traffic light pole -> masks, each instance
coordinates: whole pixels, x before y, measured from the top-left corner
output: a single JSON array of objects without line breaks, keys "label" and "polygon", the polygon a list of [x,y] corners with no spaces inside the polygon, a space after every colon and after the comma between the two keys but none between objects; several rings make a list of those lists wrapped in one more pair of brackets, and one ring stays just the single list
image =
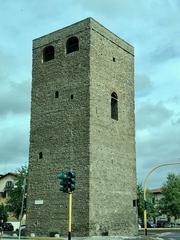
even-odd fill
[{"label": "traffic light pole", "polygon": [[147,211],[148,210],[144,209],[144,235],[147,236]]},{"label": "traffic light pole", "polygon": [[59,190],[65,193],[68,193],[69,195],[69,200],[68,217],[68,240],[71,240],[71,230],[72,222],[72,193],[75,189],[76,179],[76,175],[74,171],[70,170],[69,172],[62,172],[57,175],[59,176],[57,176],[60,181],[60,186],[61,186]]},{"label": "traffic light pole", "polygon": [[71,230],[72,222],[72,192],[69,192],[69,214],[68,218],[69,216],[68,221],[68,240],[71,240],[71,232],[72,228]]}]

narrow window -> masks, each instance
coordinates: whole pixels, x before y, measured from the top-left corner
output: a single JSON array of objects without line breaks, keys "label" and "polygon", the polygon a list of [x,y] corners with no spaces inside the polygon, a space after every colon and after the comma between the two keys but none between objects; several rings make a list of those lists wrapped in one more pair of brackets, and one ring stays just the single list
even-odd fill
[{"label": "narrow window", "polygon": [[114,56],[113,58],[113,62],[117,61],[116,60]]},{"label": "narrow window", "polygon": [[66,52],[67,54],[72,52],[80,50],[79,49],[79,41],[77,37],[72,37],[68,39],[66,43]]},{"label": "narrow window", "polygon": [[54,47],[52,46],[48,46],[44,48],[43,51],[43,62],[46,62],[51,60],[54,59],[54,53],[55,55]]},{"label": "narrow window", "polygon": [[133,200],[133,207],[136,207],[137,205],[137,200]]},{"label": "narrow window", "polygon": [[55,98],[59,98],[59,92],[57,91],[55,91]]},{"label": "narrow window", "polygon": [[72,100],[74,97],[72,93],[71,98]]},{"label": "narrow window", "polygon": [[41,151],[39,154],[39,159],[42,159],[43,157],[43,153]]},{"label": "narrow window", "polygon": [[118,98],[116,93],[114,91],[111,95],[111,118],[115,120],[118,120]]},{"label": "narrow window", "polygon": [[12,188],[13,186],[13,182],[11,181],[7,181],[5,186],[6,190],[8,188]]}]

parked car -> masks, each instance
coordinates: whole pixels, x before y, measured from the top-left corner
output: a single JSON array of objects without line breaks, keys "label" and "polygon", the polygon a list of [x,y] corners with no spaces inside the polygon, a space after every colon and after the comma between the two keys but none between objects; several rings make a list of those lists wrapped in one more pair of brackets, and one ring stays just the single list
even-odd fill
[{"label": "parked car", "polygon": [[[157,225],[149,221],[147,223],[147,228],[155,228],[156,226]],[[142,222],[141,227],[144,228],[144,223],[143,224]]]},{"label": "parked car", "polygon": [[5,231],[14,231],[14,228],[12,224],[7,222],[4,222],[2,226],[4,232]]},{"label": "parked car", "polygon": [[158,221],[157,222],[157,227],[160,228],[164,228],[171,227],[170,223],[168,221],[164,221],[160,220]]},{"label": "parked car", "polygon": [[[21,225],[20,229],[21,233],[21,236],[26,236],[26,225]],[[19,235],[19,229],[16,229],[16,234]]]}]

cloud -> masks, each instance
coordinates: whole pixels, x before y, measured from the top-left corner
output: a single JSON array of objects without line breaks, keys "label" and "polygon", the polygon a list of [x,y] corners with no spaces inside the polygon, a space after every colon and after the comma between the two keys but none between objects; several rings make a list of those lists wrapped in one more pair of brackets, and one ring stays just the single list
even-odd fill
[{"label": "cloud", "polygon": [[[149,128],[144,130],[138,131],[136,132],[136,136],[138,140],[136,145],[137,157],[138,161],[137,162],[138,177],[139,181],[142,181],[147,173],[154,167],[160,164],[176,162],[179,161],[180,155],[179,145],[180,141],[180,128],[178,123],[174,126],[170,121],[163,126],[160,126],[150,131]],[[169,172],[173,172],[179,174],[180,170],[176,165],[171,167],[166,167],[165,170],[161,169],[156,173],[152,175],[153,182],[149,183],[151,187],[157,187],[161,185]],[[154,178],[155,174],[157,176]]]},{"label": "cloud", "polygon": [[[143,165],[146,167],[149,165],[155,164],[161,161],[176,159],[180,156],[179,144],[180,140],[180,133],[179,126],[177,127],[172,126],[171,124],[167,124],[166,126],[155,130],[149,134],[146,132],[137,132],[139,139],[137,146],[137,152],[142,159],[147,160],[149,159],[149,161],[143,161]],[[165,131],[165,130],[168,126],[168,130]]]},{"label": "cloud", "polygon": [[40,1],[34,0],[28,1],[20,0],[13,4],[11,0],[6,0],[1,4],[0,29],[1,33],[0,46],[0,127],[2,143],[0,149],[1,158],[0,165],[1,170],[17,169],[18,163],[20,167],[28,158],[28,141],[29,121],[30,99],[32,40],[33,39],[58,29],[87,17],[92,16],[110,30],[129,42],[135,47],[136,96],[136,119],[137,127],[136,131],[137,153],[137,166],[139,178],[154,165],[166,161],[171,161],[176,158],[179,153],[179,144],[180,140],[179,123],[180,116],[178,112],[180,100],[179,99],[179,64],[180,60],[178,56],[180,47],[179,43],[180,33],[179,25],[180,19],[180,5],[179,0],[167,0],[165,5],[163,0],[156,1],[154,0],[139,0],[135,5],[133,0],[106,0],[102,1],[92,0],[69,0],[65,1],[53,0]]},{"label": "cloud", "polygon": [[172,46],[172,42],[166,42],[166,40],[160,45],[162,46],[158,46],[152,57],[151,61],[154,62],[161,62],[161,63],[166,61],[170,59],[176,58],[180,56],[180,50],[178,44],[173,43],[173,44]]},{"label": "cloud", "polygon": [[162,102],[155,103],[155,104],[148,102],[143,102],[145,103],[141,103],[137,109],[136,114],[136,124],[137,130],[145,129],[149,129],[150,130],[152,128],[161,126],[169,120],[173,115],[173,110],[168,109]]},{"label": "cloud", "polygon": [[[146,174],[154,167],[160,164],[166,163],[170,163],[178,161],[180,154],[179,146],[180,140],[180,129],[179,125],[180,113],[175,109],[173,104],[169,103],[165,103],[161,101],[156,103],[153,103],[152,99],[148,99],[150,102],[144,102],[146,101],[139,102],[138,108],[136,114],[136,144],[137,166],[138,181],[141,182],[143,181]],[[161,186],[165,180],[169,172],[179,173],[176,167],[171,166],[164,169],[161,169],[154,173],[153,174],[149,183],[149,188],[157,187]]]},{"label": "cloud", "polygon": [[131,17],[132,18],[130,19],[135,18],[142,16],[146,16],[149,11],[152,7],[151,1],[146,1],[146,4],[143,0],[139,0],[137,4],[133,4],[133,1],[131,0],[120,0],[122,1],[117,0],[113,0],[109,1],[110,0],[104,0],[103,3],[101,1],[91,0],[93,1],[84,0],[80,0],[76,1],[74,0],[71,2],[76,2],[76,4],[80,5],[83,9],[91,11],[105,16],[109,18],[110,17],[123,17],[123,18],[127,17],[127,18]]},{"label": "cloud", "polygon": [[178,119],[174,122],[171,123],[174,125],[179,125],[180,128],[180,118]]},{"label": "cloud", "polygon": [[135,83],[136,93],[136,97],[144,97],[148,95],[152,92],[153,88],[153,86],[152,82],[149,77],[144,74],[145,75],[139,74],[138,73],[135,77]]},{"label": "cloud", "polygon": [[30,109],[30,84],[27,83],[29,82],[19,82],[21,83],[15,82],[10,82],[6,87],[2,93],[1,91],[0,100],[0,116],[4,115],[11,112],[12,113],[16,114],[21,113],[29,113]]},{"label": "cloud", "polygon": [[16,69],[17,66],[16,61],[12,54],[8,51],[5,51],[4,47],[0,42],[0,81],[1,85],[3,83],[7,83],[8,78],[10,74],[9,68],[10,69],[11,69],[16,73],[15,69]]},{"label": "cloud", "polygon": [[40,1],[33,0],[29,1],[19,0],[13,5],[11,0],[6,0],[1,5],[1,14],[0,19],[2,19],[3,23],[0,27],[0,29],[4,34],[3,36],[9,39],[8,41],[12,41],[13,45],[13,39],[18,40],[20,44],[30,39],[31,40],[34,38],[38,37],[60,28],[63,27],[64,23],[68,20],[72,19],[73,14],[73,10],[75,11],[76,7],[71,5],[71,0],[63,1],[56,0],[50,1],[52,0]]},{"label": "cloud", "polygon": [[28,151],[29,133],[29,128],[26,127],[29,126],[29,115],[13,116],[12,114],[8,114],[3,120],[1,118],[0,125],[0,137],[1,141],[0,148],[0,154],[1,158],[0,165],[1,173],[3,168],[4,169],[10,169],[12,165],[17,167],[22,165],[26,162],[27,162]]}]

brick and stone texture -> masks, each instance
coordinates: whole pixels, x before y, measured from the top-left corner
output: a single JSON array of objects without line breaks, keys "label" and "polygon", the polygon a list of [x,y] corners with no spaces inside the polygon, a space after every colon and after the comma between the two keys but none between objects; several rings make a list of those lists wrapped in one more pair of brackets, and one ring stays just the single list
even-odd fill
[{"label": "brick and stone texture", "polygon": [[[73,221],[72,230],[74,236],[137,234],[137,212],[132,201],[136,199],[135,127],[134,114],[134,54],[133,47],[102,26],[91,17],[72,25],[34,40],[33,45],[32,94],[31,111],[31,118],[28,191],[27,206],[27,222],[28,232],[47,236],[49,232],[56,231],[63,235],[67,235],[68,201],[68,195],[59,191],[59,182],[56,175],[62,171],[75,170],[77,175],[77,188],[73,194]],[[79,50],[66,55],[66,40],[75,35],[79,40]],[[111,92],[116,92],[118,99],[118,121],[111,118]],[[47,62],[42,61],[43,49],[51,44],[55,50],[55,58]],[[55,98],[55,91],[59,91],[59,97]],[[38,156],[42,152],[42,159]]]}]

